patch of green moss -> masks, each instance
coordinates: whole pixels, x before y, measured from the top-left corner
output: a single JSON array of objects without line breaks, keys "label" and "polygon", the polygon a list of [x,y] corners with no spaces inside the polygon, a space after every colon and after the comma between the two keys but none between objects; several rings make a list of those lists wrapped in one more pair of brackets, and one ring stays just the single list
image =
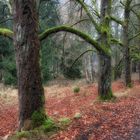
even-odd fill
[{"label": "patch of green moss", "polygon": [[33,129],[35,130],[25,131],[18,132],[15,134],[10,136],[7,140],[22,140],[22,138],[24,138],[28,140],[40,140],[41,138],[41,140],[47,137],[48,137],[48,135],[44,135],[46,134],[40,129]]},{"label": "patch of green moss", "polygon": [[[82,31],[76,29],[69,26],[60,26],[56,27],[50,28],[46,30],[42,33],[39,35],[39,37],[40,41],[44,39],[48,36],[53,33],[58,33],[56,32],[64,31],[72,33],[80,37],[86,41],[87,42],[94,46],[99,52],[101,52],[105,53],[105,54],[110,56],[110,54],[106,53],[104,50],[96,40],[95,40],[89,35],[83,32],[80,32]],[[107,33],[106,29],[104,30],[104,27],[103,30],[104,31],[106,32]],[[102,31],[100,31],[101,32],[102,34]]]},{"label": "patch of green moss", "polygon": [[74,93],[79,93],[80,92],[80,88],[78,87],[74,87],[73,90]]},{"label": "patch of green moss", "polygon": [[106,20],[110,20],[112,18],[108,15],[106,15],[105,18]]},{"label": "patch of green moss", "polygon": [[16,138],[20,139],[23,138],[29,138],[30,136],[30,132],[28,131],[20,131],[22,132],[17,132],[16,134]]},{"label": "patch of green moss", "polygon": [[71,123],[71,119],[69,118],[61,118],[60,120],[59,118],[60,125],[65,126],[70,124]]},{"label": "patch of green moss", "polygon": [[40,127],[42,131],[43,130],[45,133],[56,131],[59,129],[58,125],[56,124],[52,118],[47,118],[42,126]]},{"label": "patch of green moss", "polygon": [[99,100],[105,101],[114,100],[117,98],[113,95],[111,88],[109,92],[107,95],[100,95]]},{"label": "patch of green moss", "polygon": [[0,35],[8,36],[14,34],[12,33],[14,32],[9,29],[4,28],[0,28]]},{"label": "patch of green moss", "polygon": [[111,57],[111,50],[107,45],[103,44],[101,44],[101,48],[104,50],[105,54],[106,55],[110,57]]},{"label": "patch of green moss", "polygon": [[109,31],[107,27],[102,26],[101,31],[102,34],[108,34]]},{"label": "patch of green moss", "polygon": [[[47,117],[41,126],[37,127],[32,130],[28,131],[24,131],[18,132],[15,134],[11,136],[10,137],[8,140],[21,140],[23,138],[27,138],[29,140],[42,140],[48,138],[49,140],[49,137],[56,133],[60,128],[59,124],[55,122],[52,118]],[[35,112],[35,115],[37,118],[38,114],[37,116]]]},{"label": "patch of green moss", "polygon": [[38,127],[44,124],[47,118],[47,114],[46,116],[44,109],[40,109],[39,111],[35,111],[32,116],[31,118],[32,122],[32,124],[33,128]]},{"label": "patch of green moss", "polygon": [[132,83],[128,83],[126,86],[129,88],[132,88],[133,86],[133,84]]}]

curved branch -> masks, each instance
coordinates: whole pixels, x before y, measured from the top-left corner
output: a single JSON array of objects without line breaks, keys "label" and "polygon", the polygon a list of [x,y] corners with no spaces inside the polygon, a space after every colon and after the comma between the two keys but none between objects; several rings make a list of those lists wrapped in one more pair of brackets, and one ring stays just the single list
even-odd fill
[{"label": "curved branch", "polygon": [[71,27],[67,26],[63,26],[65,25],[61,26],[55,27],[48,29],[39,35],[40,41],[44,40],[46,38],[50,35],[54,33],[55,33],[59,32],[64,31],[75,34],[76,35],[80,37],[84,40],[90,44],[98,51],[105,54],[106,55],[110,56],[111,55],[109,50],[103,47],[95,40],[89,35],[81,31]]},{"label": "curved branch", "polygon": [[0,28],[0,36],[8,37],[9,39],[13,39],[12,35],[13,37],[13,31],[12,31],[9,29],[4,28]]},{"label": "curved branch", "polygon": [[100,15],[98,11],[97,12],[97,8],[96,10],[91,6],[86,4],[88,8],[89,7],[90,8],[94,15],[100,19]]},{"label": "curved branch", "polygon": [[79,59],[85,54],[91,51],[92,52],[95,50],[87,50],[85,51],[76,58],[72,64],[70,68],[72,68]]},{"label": "curved branch", "polygon": [[135,10],[131,9],[131,13],[132,11],[136,16],[139,20],[140,18],[140,16]]},{"label": "curved branch", "polygon": [[[88,20],[90,19],[82,19],[78,21],[70,26],[71,27],[72,27],[84,21]],[[64,35],[63,40],[63,50],[64,52],[64,47],[65,39],[67,35],[67,31]]]},{"label": "curved branch", "polygon": [[138,6],[140,6],[140,3],[136,3],[138,4],[134,4],[134,5],[129,8],[132,9]]},{"label": "curved branch", "polygon": [[85,21],[89,21],[91,19],[86,18],[85,19],[81,19],[75,23],[72,24],[71,27],[76,25],[80,23]]}]

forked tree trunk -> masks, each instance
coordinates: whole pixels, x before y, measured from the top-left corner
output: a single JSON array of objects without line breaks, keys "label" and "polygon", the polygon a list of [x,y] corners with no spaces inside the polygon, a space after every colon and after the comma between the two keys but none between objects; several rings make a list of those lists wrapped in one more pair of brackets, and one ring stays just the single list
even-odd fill
[{"label": "forked tree trunk", "polygon": [[[20,130],[25,127],[27,127],[26,124],[30,127],[31,120],[33,113],[44,109],[44,92],[41,81],[41,75],[39,63],[39,55],[40,43],[38,35],[38,16],[36,8],[36,0],[14,0],[13,3],[14,24],[14,41],[16,56],[16,64],[17,68],[18,84],[19,104],[19,130]],[[25,129],[29,129],[31,128],[27,128]]]},{"label": "forked tree trunk", "polygon": [[[112,77],[111,70],[111,56],[108,56],[102,53],[102,55],[100,52],[99,57],[99,67],[100,65],[99,72],[99,78],[98,89],[99,95],[101,99],[111,99],[113,97],[111,87],[111,75]],[[101,3],[101,24],[102,32],[100,36],[100,40],[101,46],[107,49],[108,50],[110,50],[111,46],[110,48],[110,41],[109,43],[110,39],[109,40],[110,36],[110,18],[109,18],[111,10],[111,2],[113,1],[109,0],[102,0]]]}]

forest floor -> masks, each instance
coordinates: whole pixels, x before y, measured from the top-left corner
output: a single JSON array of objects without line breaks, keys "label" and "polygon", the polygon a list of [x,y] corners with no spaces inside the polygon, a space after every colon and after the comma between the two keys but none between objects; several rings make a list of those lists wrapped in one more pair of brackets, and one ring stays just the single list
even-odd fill
[{"label": "forest floor", "polygon": [[[126,89],[122,81],[120,79],[119,81],[113,82],[112,86],[114,94],[118,99],[108,102],[101,102],[97,100],[97,84],[89,84],[91,85],[76,82],[72,84],[65,82],[62,85],[54,84],[44,88],[46,97],[46,111],[48,115],[55,119],[66,118],[70,118],[71,122],[69,126],[64,130],[59,131],[59,132],[48,139],[55,140],[140,140],[140,86],[139,82],[135,80],[132,89]],[[10,134],[17,129],[18,111],[18,107],[17,90],[15,89],[1,87],[0,94],[0,136],[2,137]],[[72,88],[76,86],[80,87],[80,92],[75,94]],[[75,118],[77,113],[79,117]]]}]

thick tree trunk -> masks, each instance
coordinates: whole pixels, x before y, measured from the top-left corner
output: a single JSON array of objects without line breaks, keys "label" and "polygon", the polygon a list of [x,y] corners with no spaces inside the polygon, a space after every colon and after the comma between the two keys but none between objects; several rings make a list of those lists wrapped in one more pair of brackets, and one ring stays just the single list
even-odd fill
[{"label": "thick tree trunk", "polygon": [[107,55],[100,54],[99,57],[99,62],[100,66],[99,71],[99,81],[98,88],[98,92],[102,100],[103,99],[111,99],[113,97],[111,87],[111,57],[105,56]]},{"label": "thick tree trunk", "polygon": [[[112,75],[111,68],[111,56],[108,56],[102,53],[103,54],[99,54],[99,68],[100,66],[99,71],[100,69],[99,74],[99,78],[98,89],[99,95],[101,99],[111,99],[113,97],[111,87],[111,79]],[[109,50],[111,49],[110,44],[110,20],[109,18],[111,10],[111,2],[113,1],[109,0],[102,0],[101,5],[101,25],[102,31],[100,36],[100,40],[101,46],[107,48],[105,49]]]},{"label": "thick tree trunk", "polygon": [[38,111],[39,112],[44,109],[44,93],[41,81],[41,75],[39,63],[39,54],[40,44],[38,36],[38,16],[36,10],[36,0],[14,0],[13,3],[14,24],[14,41],[16,56],[17,73],[18,79],[18,84],[19,104],[19,130],[24,129],[31,129],[31,120],[33,113]]},{"label": "thick tree trunk", "polygon": [[129,7],[130,9],[131,0],[127,0],[126,3],[125,7],[124,16],[125,21],[123,27],[124,44],[124,56],[125,72],[125,83],[127,87],[131,87],[131,61],[130,56],[129,41],[129,35],[128,37],[129,31],[129,25],[130,15],[130,11]]}]

